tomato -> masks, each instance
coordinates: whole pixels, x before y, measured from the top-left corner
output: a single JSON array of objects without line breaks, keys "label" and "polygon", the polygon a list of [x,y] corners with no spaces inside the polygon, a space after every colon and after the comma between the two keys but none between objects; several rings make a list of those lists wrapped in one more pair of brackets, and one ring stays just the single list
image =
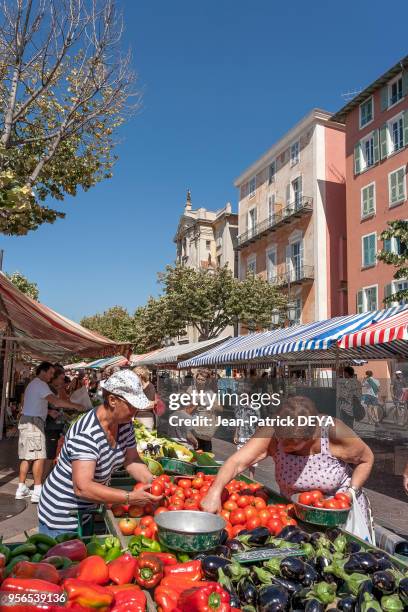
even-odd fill
[{"label": "tomato", "polygon": [[122,504],[114,504],[116,505],[112,505],[112,512],[115,517],[121,517],[126,513]]},{"label": "tomato", "polygon": [[307,506],[312,505],[314,500],[311,495],[310,492],[302,492],[299,496],[298,500],[300,504],[307,505]]},{"label": "tomato", "polygon": [[144,489],[144,487],[147,485],[144,483],[138,482],[140,483],[136,483],[133,487],[134,492],[135,490]]},{"label": "tomato", "polygon": [[338,500],[336,500],[333,498],[329,498],[325,500],[324,500],[323,504],[325,509],[339,509],[338,502]]},{"label": "tomato", "polygon": [[200,494],[203,496],[207,493],[210,488],[209,486],[203,486],[200,490]]},{"label": "tomato", "polygon": [[245,508],[245,507],[250,505],[250,501],[248,497],[244,495],[240,495],[237,500],[237,505],[241,508]]},{"label": "tomato", "polygon": [[334,499],[348,503],[349,506],[350,504],[350,497],[345,493],[339,492],[334,495]]},{"label": "tomato", "polygon": [[267,507],[267,505],[264,499],[262,498],[255,498],[253,504],[258,511]]},{"label": "tomato", "polygon": [[174,483],[170,483],[169,488],[168,486],[168,491],[170,495],[173,495],[177,488],[175,484]]},{"label": "tomato", "polygon": [[286,504],[275,504],[275,508],[279,509],[280,510],[285,510],[286,508]]},{"label": "tomato", "polygon": [[286,525],[292,525],[294,526],[298,524],[296,520],[294,518],[290,518],[286,520]]},{"label": "tomato", "polygon": [[250,530],[254,529],[261,526],[261,520],[258,515],[253,517],[249,518],[246,523],[246,528]]},{"label": "tomato", "polygon": [[167,512],[168,510],[169,509],[163,506],[159,506],[154,512],[154,516],[156,516],[164,512]]},{"label": "tomato", "polygon": [[208,477],[214,478],[214,476],[206,475],[205,476],[204,472],[198,472],[195,474],[195,478],[198,479],[204,479]]},{"label": "tomato", "polygon": [[239,508],[232,510],[230,516],[230,521],[232,525],[244,524],[247,521],[244,510],[240,508]]},{"label": "tomato", "polygon": [[258,515],[258,512],[256,508],[252,506],[246,506],[244,509],[246,519],[249,519]]},{"label": "tomato", "polygon": [[183,497],[184,497],[185,493],[184,495],[184,489],[180,487],[176,487],[176,491],[175,489],[174,495],[179,495]]},{"label": "tomato", "polygon": [[234,525],[232,528],[232,533],[234,538],[237,535],[247,527],[243,524],[237,524],[239,525]]},{"label": "tomato", "polygon": [[120,530],[123,535],[132,535],[137,525],[136,521],[130,518],[124,518],[119,521],[118,525]]},{"label": "tomato", "polygon": [[143,527],[145,526],[149,526],[154,523],[154,519],[153,516],[146,516],[142,517],[139,523],[139,526]]},{"label": "tomato", "polygon": [[230,512],[226,510],[221,510],[220,515],[222,517],[228,522],[229,522],[230,514]]},{"label": "tomato", "polygon": [[228,534],[228,538],[231,539],[234,537],[233,530],[234,529],[232,526],[229,522],[227,522],[224,528],[226,530]]},{"label": "tomato", "polygon": [[315,502],[314,500],[313,507],[320,508],[324,508],[324,501],[320,500],[316,500]]},{"label": "tomato", "polygon": [[248,486],[248,487],[251,491],[255,491],[262,487],[263,486],[259,483],[250,483]]},{"label": "tomato", "polygon": [[266,526],[272,535],[278,535],[282,529],[283,528],[283,524],[280,520],[275,518],[271,518],[268,522]]},{"label": "tomato", "polygon": [[237,504],[233,501],[231,500],[227,500],[223,505],[223,509],[228,511],[232,511],[238,508]]},{"label": "tomato", "polygon": [[237,502],[240,496],[239,497],[238,493],[232,493],[229,498],[231,500],[235,502]]},{"label": "tomato", "polygon": [[143,514],[144,510],[143,506],[141,506],[133,505],[129,507],[129,509],[128,513],[130,517],[135,518],[141,517]]},{"label": "tomato", "polygon": [[203,478],[199,478],[197,477],[192,480],[191,486],[196,489],[200,489],[203,486],[204,482]]},{"label": "tomato", "polygon": [[170,504],[167,509],[169,511],[178,511],[183,509],[184,504],[180,505]]},{"label": "tomato", "polygon": [[164,493],[164,486],[161,482],[155,481],[154,481],[151,486],[151,487],[150,491],[152,495],[161,497]]},{"label": "tomato", "polygon": [[[204,481],[212,482],[215,478],[215,476],[213,475],[204,475],[203,477]],[[196,478],[197,477],[199,477],[197,472]]]},{"label": "tomato", "polygon": [[337,501],[337,507],[340,509],[348,509],[350,508],[350,504],[349,502],[344,500],[339,499],[334,501]]},{"label": "tomato", "polygon": [[191,479],[179,479],[177,485],[177,486],[182,488],[183,489],[188,489],[192,487],[192,483]]},{"label": "tomato", "polygon": [[154,508],[152,504],[150,503],[146,503],[144,507],[144,513],[145,515],[149,515],[153,514]]},{"label": "tomato", "polygon": [[146,537],[152,539],[153,533],[151,526],[147,526],[143,528],[143,527],[138,526],[134,529],[133,534],[136,535],[141,535]]},{"label": "tomato", "polygon": [[170,476],[167,474],[163,474],[158,477],[161,480],[166,482],[170,482],[171,480]]},{"label": "tomato", "polygon": [[200,491],[198,490],[192,490],[191,497],[195,499],[199,499],[201,496]]},{"label": "tomato", "polygon": [[187,510],[199,510],[199,501],[191,498],[184,501],[184,509]]},{"label": "tomato", "polygon": [[186,499],[191,498],[193,495],[193,490],[191,488],[188,488],[184,489],[184,495]]},{"label": "tomato", "polygon": [[269,509],[264,508],[266,509],[261,509],[258,514],[260,521],[261,526],[267,527],[266,526],[268,522],[271,518],[271,516],[268,510]]},{"label": "tomato", "polygon": [[314,501],[319,500],[323,500],[324,498],[324,494],[319,490],[311,490],[309,493]]}]

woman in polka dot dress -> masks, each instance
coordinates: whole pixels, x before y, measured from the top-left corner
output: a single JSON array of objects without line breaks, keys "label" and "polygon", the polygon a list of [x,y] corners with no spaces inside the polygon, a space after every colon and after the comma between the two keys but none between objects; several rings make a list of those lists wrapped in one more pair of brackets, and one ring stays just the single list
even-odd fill
[{"label": "woman in polka dot dress", "polygon": [[368,501],[361,488],[369,477],[375,457],[369,447],[349,428],[342,421],[335,419],[333,424],[320,427],[311,418],[308,425],[299,424],[298,417],[315,417],[319,414],[311,400],[305,397],[298,396],[287,399],[279,412],[281,425],[274,428],[259,428],[254,436],[247,444],[228,459],[221,468],[213,485],[202,502],[202,509],[212,512],[217,512],[221,504],[221,494],[225,485],[255,462],[263,460],[267,456],[273,456],[275,463],[275,478],[283,495],[289,499],[295,493],[319,488],[325,495],[330,496],[339,491],[348,492],[350,488],[355,491],[359,505],[363,511],[369,525]]}]

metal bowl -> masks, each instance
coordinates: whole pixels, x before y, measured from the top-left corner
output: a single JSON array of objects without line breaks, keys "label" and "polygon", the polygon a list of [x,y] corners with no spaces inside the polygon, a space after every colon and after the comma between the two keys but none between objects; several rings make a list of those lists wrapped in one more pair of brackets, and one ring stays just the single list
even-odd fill
[{"label": "metal bowl", "polygon": [[177,459],[165,457],[160,457],[159,461],[166,473],[170,474],[185,475],[194,475],[195,471],[195,466],[191,463]]},{"label": "metal bowl", "polygon": [[213,549],[219,544],[220,534],[226,523],[222,517],[207,512],[197,511],[180,510],[176,511],[163,512],[155,517],[158,528],[158,536],[161,543],[173,550],[185,552],[199,552]]},{"label": "metal bowl", "polygon": [[292,501],[294,505],[294,510],[297,518],[304,522],[329,527],[340,526],[346,523],[350,508],[346,509],[323,509],[305,505],[298,502],[299,493],[292,497]]}]

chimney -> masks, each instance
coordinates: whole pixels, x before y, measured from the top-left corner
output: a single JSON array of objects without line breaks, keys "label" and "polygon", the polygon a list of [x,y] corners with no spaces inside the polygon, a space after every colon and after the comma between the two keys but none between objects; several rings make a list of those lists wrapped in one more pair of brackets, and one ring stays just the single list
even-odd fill
[{"label": "chimney", "polygon": [[185,211],[190,211],[192,210],[191,199],[191,193],[190,189],[187,189],[186,202],[185,207]]}]

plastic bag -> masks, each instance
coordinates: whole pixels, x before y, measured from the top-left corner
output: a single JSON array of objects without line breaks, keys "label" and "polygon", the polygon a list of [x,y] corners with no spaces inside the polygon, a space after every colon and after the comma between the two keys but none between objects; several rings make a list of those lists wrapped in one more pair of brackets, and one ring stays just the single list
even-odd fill
[{"label": "plastic bag", "polygon": [[79,404],[86,410],[92,409],[92,403],[89,397],[88,392],[85,386],[83,386],[73,392],[70,398],[71,402]]},{"label": "plastic bag", "polygon": [[156,402],[154,409],[154,412],[156,416],[161,417],[165,413],[166,409],[165,403],[163,401],[157,393],[155,398]]},{"label": "plastic bag", "polygon": [[352,504],[344,529],[353,535],[375,546],[375,535],[372,522],[371,510],[368,499],[366,498],[368,516],[366,518],[362,509],[359,504],[354,490],[350,489],[352,497]]}]

